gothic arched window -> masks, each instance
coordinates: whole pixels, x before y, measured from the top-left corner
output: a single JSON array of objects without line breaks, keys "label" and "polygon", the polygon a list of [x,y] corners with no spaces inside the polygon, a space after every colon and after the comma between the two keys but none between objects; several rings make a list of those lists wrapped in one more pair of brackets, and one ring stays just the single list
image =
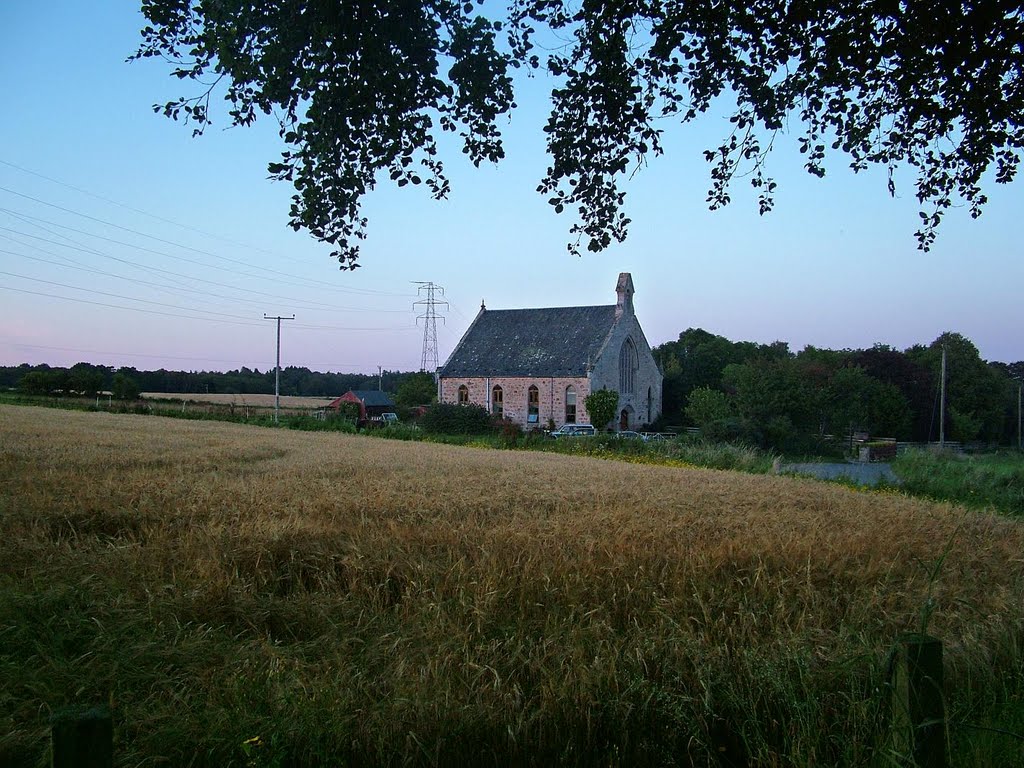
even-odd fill
[{"label": "gothic arched window", "polygon": [[620,351],[619,370],[619,394],[628,395],[634,392],[636,373],[638,366],[638,361],[636,348],[631,338],[627,337],[622,346]]}]

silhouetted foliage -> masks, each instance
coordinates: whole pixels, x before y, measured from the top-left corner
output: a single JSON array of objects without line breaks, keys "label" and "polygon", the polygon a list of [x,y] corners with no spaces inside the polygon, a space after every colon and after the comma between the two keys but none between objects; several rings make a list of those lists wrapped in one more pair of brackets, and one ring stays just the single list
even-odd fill
[{"label": "silhouetted foliage", "polygon": [[[262,372],[244,367],[226,372],[206,371],[173,371],[169,370],[141,371],[124,366],[117,371],[135,381],[141,392],[162,393],[272,394],[274,390],[274,370]],[[385,391],[396,391],[407,378],[423,374],[384,371],[379,380],[377,375],[316,372],[304,367],[284,367],[281,372],[281,395],[336,397],[352,389],[377,389],[379,382]],[[36,389],[38,394],[59,394],[69,389],[81,393],[85,384],[98,390],[112,390],[114,373],[110,367],[79,363],[71,369],[55,368],[45,365],[32,366],[25,364],[15,367],[0,367],[0,386],[25,388],[22,382],[28,374],[41,373],[42,377],[30,376],[28,384]]]},{"label": "silhouetted foliage", "polygon": [[[1023,136],[1024,91],[1019,85],[1024,27],[1020,2],[956,4],[931,0],[808,2],[694,2],[569,3],[562,0],[511,0],[506,19],[489,20],[470,1],[366,2],[143,0],[142,11],[148,20],[135,58],[161,57],[172,63],[174,76],[202,84],[201,92],[155,106],[156,112],[191,123],[198,135],[211,123],[210,99],[223,80],[230,124],[247,127],[261,114],[275,116],[286,149],[268,173],[294,185],[290,225],[334,246],[342,268],[354,268],[367,223],[360,202],[384,175],[399,186],[424,184],[435,198],[445,197],[450,187],[438,154],[438,133],[457,132],[474,165],[504,156],[497,120],[515,107],[510,67],[544,70],[553,77],[551,114],[545,129],[551,163],[538,188],[557,212],[575,210],[570,249],[598,251],[626,237],[628,225],[620,179],[662,151],[663,117],[688,122],[709,112],[720,98],[734,103],[726,137],[703,152],[712,176],[707,202],[713,210],[730,202],[732,180],[746,177],[757,191],[759,213],[771,211],[777,186],[766,163],[778,133],[793,129],[808,173],[823,177],[827,152],[842,152],[854,173],[873,165],[887,169],[889,194],[895,194],[895,170],[912,168],[922,208],[919,247],[929,249],[945,211],[962,199],[976,218],[987,200],[980,182],[988,169],[999,184],[1015,178]],[[507,48],[497,37],[505,29]]]}]

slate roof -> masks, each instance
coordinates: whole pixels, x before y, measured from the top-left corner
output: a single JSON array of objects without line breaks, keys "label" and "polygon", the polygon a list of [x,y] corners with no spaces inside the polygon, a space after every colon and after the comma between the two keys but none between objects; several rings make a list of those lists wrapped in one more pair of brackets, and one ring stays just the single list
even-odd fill
[{"label": "slate roof", "polygon": [[452,377],[508,376],[537,377],[587,376],[587,365],[594,362],[615,321],[616,305],[556,308],[503,310],[482,310],[439,372],[439,376]]},{"label": "slate roof", "polygon": [[361,400],[366,407],[393,407],[394,404],[387,394],[378,390],[351,390],[352,393]]}]

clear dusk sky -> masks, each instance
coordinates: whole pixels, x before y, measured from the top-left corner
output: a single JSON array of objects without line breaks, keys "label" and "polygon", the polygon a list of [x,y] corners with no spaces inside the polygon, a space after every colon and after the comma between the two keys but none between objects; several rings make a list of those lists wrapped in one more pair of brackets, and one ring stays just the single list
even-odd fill
[{"label": "clear dusk sky", "polygon": [[1024,360],[1024,262],[1020,240],[1024,187],[988,185],[989,204],[977,222],[962,208],[949,212],[931,253],[916,251],[917,209],[910,174],[898,177],[897,199],[888,197],[884,173],[851,174],[842,155],[833,155],[822,181],[804,174],[793,136],[778,141],[768,168],[779,184],[775,211],[763,218],[742,179],[727,210],[707,212],[708,168],[701,154],[728,133],[724,115],[710,116],[689,127],[666,124],[666,156],[652,159],[627,185],[630,237],[600,254],[567,255],[569,216],[557,216],[535,189],[547,163],[542,132],[551,84],[544,76],[519,82],[519,108],[505,128],[507,159],[497,167],[474,169],[454,144],[443,145],[453,189],[449,200],[433,202],[422,188],[395,189],[384,183],[364,201],[370,227],[358,271],[340,272],[326,247],[286,226],[291,186],[267,181],[266,166],[281,151],[273,122],[227,131],[224,113],[203,138],[191,139],[191,130],[153,113],[152,104],[197,91],[171,77],[162,61],[127,63],[144,22],[136,3],[4,0],[0,13],[0,364],[89,362],[152,369],[220,370],[274,366],[274,326],[263,314],[297,316],[283,325],[282,364],[345,372],[419,369],[422,339],[413,308],[416,280],[443,285],[450,305],[437,332],[442,363],[484,301],[492,309],[613,303],[618,272],[633,273],[637,311],[652,346],[674,339],[688,327],[701,327],[732,339],[837,348],[928,343],[948,329],[968,336],[987,360]]}]

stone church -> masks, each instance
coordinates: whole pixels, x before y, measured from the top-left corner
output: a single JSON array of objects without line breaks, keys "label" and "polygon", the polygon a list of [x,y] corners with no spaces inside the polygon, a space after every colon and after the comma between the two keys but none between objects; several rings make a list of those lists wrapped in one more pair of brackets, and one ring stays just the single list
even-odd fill
[{"label": "stone church", "polygon": [[483,306],[445,364],[437,371],[440,402],[481,405],[496,416],[507,418],[528,429],[549,424],[591,423],[583,400],[592,392],[603,388],[619,391],[618,415],[611,425],[595,424],[599,431],[609,425],[621,430],[634,429],[652,423],[661,413],[663,378],[635,314],[633,302],[634,288],[630,273],[620,273],[616,286],[616,303],[609,305],[534,309],[488,310]]}]

